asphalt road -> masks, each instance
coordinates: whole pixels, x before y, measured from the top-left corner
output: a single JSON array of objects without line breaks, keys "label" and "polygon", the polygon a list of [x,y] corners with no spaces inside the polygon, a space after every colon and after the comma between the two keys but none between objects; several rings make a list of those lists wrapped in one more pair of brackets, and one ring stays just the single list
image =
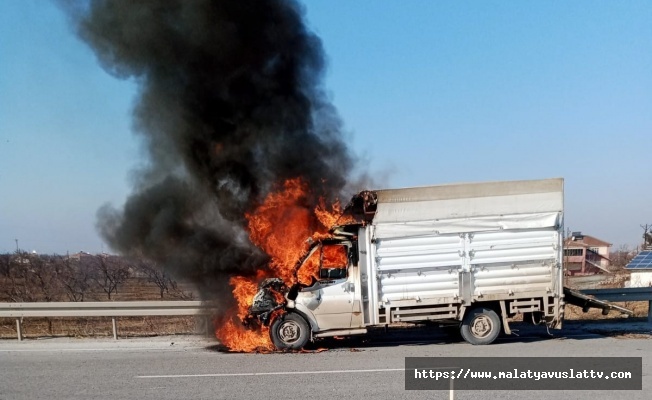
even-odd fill
[{"label": "asphalt road", "polygon": [[237,354],[223,352],[209,340],[193,337],[170,337],[149,339],[107,340],[48,339],[19,342],[12,340],[0,341],[0,400],[73,399],[136,399],[140,400],[219,399],[450,399],[449,391],[404,391],[404,364],[406,356],[446,357],[479,356],[528,356],[532,357],[595,356],[643,357],[643,391],[455,391],[454,399],[482,399],[493,398],[516,399],[652,399],[652,341],[649,336],[641,338],[612,338],[577,330],[559,338],[551,338],[540,335],[503,338],[490,346],[476,346],[452,342],[443,338],[387,337],[369,342],[350,340],[328,342],[329,351],[293,354]]}]

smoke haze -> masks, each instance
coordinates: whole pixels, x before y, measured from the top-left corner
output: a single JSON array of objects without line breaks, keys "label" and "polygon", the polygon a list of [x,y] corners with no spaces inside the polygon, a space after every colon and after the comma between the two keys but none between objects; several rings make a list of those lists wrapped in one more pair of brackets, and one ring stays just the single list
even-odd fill
[{"label": "smoke haze", "polygon": [[290,178],[301,177],[312,190],[314,198],[306,199],[305,207],[312,209],[321,195],[331,202],[341,195],[356,161],[343,140],[341,121],[322,88],[324,57],[320,40],[305,27],[303,8],[293,0],[240,0],[236,1],[182,0],[98,1],[64,4],[80,38],[92,48],[103,68],[118,78],[135,80],[140,90],[133,111],[133,126],[144,142],[147,158],[137,173],[133,190],[122,209],[106,205],[98,211],[98,229],[114,249],[126,255],[141,255],[159,262],[180,277],[193,281],[204,294],[226,292],[226,275],[249,273],[266,261],[267,256],[250,243],[246,230],[245,213],[252,210],[275,186]]}]

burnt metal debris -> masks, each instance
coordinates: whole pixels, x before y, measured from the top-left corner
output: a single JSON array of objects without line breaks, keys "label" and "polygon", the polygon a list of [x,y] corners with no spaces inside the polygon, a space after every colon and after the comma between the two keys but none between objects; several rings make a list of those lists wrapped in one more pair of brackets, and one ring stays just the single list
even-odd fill
[{"label": "burnt metal debris", "polygon": [[375,191],[368,190],[364,190],[353,196],[351,200],[344,209],[343,215],[350,215],[353,219],[362,223],[367,223],[371,222],[376,212],[378,199]]},{"label": "burnt metal debris", "polygon": [[275,311],[284,307],[286,301],[279,301],[279,299],[284,299],[284,295],[289,290],[285,283],[279,278],[269,278],[262,281],[259,285],[259,290],[254,298],[248,314],[243,322],[244,326],[252,326],[257,324],[268,325],[271,317]]}]

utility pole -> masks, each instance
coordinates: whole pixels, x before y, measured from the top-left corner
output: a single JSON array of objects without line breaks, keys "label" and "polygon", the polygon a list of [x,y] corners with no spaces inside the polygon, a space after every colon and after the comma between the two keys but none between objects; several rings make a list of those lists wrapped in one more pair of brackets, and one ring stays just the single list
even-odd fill
[{"label": "utility pole", "polygon": [[18,240],[19,239],[15,238],[16,246],[16,253],[18,258],[18,262],[22,264],[22,257],[20,253],[18,242]]},{"label": "utility pole", "polygon": [[650,230],[652,227],[649,223],[644,225],[639,225],[644,229],[643,240],[644,238],[643,250],[648,250],[652,249],[652,234],[650,234]]}]

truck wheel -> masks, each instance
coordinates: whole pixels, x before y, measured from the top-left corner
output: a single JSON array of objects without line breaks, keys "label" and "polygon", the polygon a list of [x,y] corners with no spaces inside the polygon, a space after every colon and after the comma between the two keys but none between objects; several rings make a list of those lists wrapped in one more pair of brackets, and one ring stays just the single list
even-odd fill
[{"label": "truck wheel", "polygon": [[464,340],[473,345],[484,345],[492,343],[499,335],[501,330],[501,322],[499,317],[494,310],[482,307],[480,307],[468,311],[463,320],[460,331]]},{"label": "truck wheel", "polygon": [[270,330],[271,339],[275,347],[280,350],[284,350],[289,349],[294,350],[298,350],[304,347],[310,338],[310,329],[308,324],[303,317],[295,313],[287,313],[276,318],[272,324]]}]

